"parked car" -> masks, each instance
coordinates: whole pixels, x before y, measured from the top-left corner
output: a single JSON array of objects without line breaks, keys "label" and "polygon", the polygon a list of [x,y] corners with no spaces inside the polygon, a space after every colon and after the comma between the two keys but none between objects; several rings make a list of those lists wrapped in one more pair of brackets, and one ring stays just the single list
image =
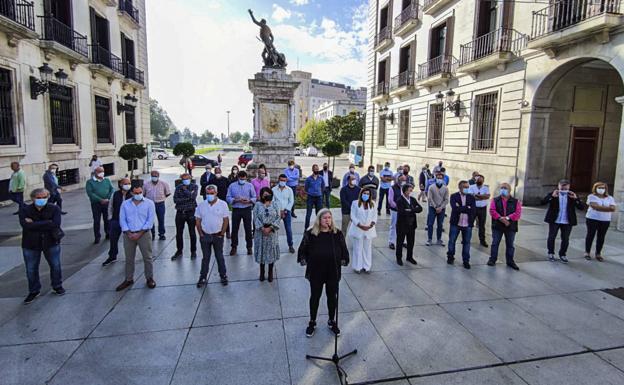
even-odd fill
[{"label": "parked car", "polygon": [[304,155],[310,157],[314,157],[318,156],[318,151],[314,146],[310,146],[305,149],[304,150]]},{"label": "parked car", "polygon": [[301,153],[301,149],[300,147],[296,147],[295,150],[295,156],[299,156],[303,155]]},{"label": "parked car", "polygon": [[159,148],[153,148],[152,151],[152,158],[155,159],[164,160],[162,159],[167,159],[171,156],[170,155],[165,149]]},{"label": "parked car", "polygon": [[192,163],[192,168],[204,167],[209,164],[213,167],[219,166],[217,160],[206,158],[205,156],[201,155],[194,155],[190,158]]},{"label": "parked car", "polygon": [[238,161],[238,165],[243,168],[247,167],[248,164],[252,163],[253,159],[253,153],[242,153],[239,157]]}]

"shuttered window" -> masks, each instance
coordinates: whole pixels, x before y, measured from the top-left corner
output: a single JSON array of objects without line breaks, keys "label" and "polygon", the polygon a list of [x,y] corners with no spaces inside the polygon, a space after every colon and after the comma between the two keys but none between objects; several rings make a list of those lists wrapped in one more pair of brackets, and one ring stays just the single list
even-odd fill
[{"label": "shuttered window", "polygon": [[401,110],[399,114],[399,147],[409,147],[410,122],[410,109]]},{"label": "shuttered window", "polygon": [[429,119],[428,123],[427,146],[429,148],[442,148],[443,114],[443,105],[439,103],[429,105]]},{"label": "shuttered window", "polygon": [[58,85],[51,82],[49,88],[50,109],[52,138],[53,144],[65,144],[76,143],[75,136],[74,121],[74,110],[73,89],[69,87]]},{"label": "shuttered window", "polygon": [[386,122],[385,115],[384,117],[383,115],[379,117],[379,123],[378,136],[377,140],[378,146],[382,147],[386,145]]},{"label": "shuttered window", "polygon": [[0,68],[0,145],[16,145],[16,138],[14,122],[14,114],[12,96],[12,72],[9,70]]},{"label": "shuttered window", "polygon": [[96,125],[97,133],[97,143],[112,143],[112,131],[110,113],[110,99],[98,96],[95,96]]}]

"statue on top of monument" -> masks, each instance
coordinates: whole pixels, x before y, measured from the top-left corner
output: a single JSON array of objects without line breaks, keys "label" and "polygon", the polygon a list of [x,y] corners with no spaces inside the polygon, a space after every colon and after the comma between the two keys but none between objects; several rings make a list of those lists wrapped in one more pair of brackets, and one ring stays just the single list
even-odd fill
[{"label": "statue on top of monument", "polygon": [[254,23],[260,27],[260,39],[264,44],[265,46],[262,53],[262,57],[265,67],[276,68],[285,68],[287,64],[284,54],[277,51],[274,45],[274,37],[270,28],[267,24],[266,20],[262,19],[259,21],[255,18],[251,9],[248,10],[248,11]]}]

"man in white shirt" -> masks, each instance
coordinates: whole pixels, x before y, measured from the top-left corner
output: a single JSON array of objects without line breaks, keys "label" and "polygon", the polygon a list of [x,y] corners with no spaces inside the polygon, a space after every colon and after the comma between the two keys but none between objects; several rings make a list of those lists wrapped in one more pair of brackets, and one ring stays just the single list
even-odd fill
[{"label": "man in white shirt", "polygon": [[207,284],[207,278],[212,250],[214,250],[221,282],[225,287],[228,283],[225,261],[223,256],[224,236],[227,230],[229,222],[229,211],[227,203],[225,201],[218,199],[218,188],[214,185],[208,185],[206,188],[206,199],[199,204],[195,211],[196,227],[200,237],[200,243],[203,255],[199,280],[197,284],[197,288],[201,288]]},{"label": "man in white shirt", "polygon": [[476,220],[478,227],[479,238],[481,246],[488,247],[488,245],[485,239],[485,226],[487,218],[487,209],[490,196],[489,187],[484,184],[484,176],[478,174],[474,175],[475,183],[469,187],[471,194],[475,197],[476,205]]},{"label": "man in white shirt", "polygon": [[280,214],[283,221],[287,237],[287,241],[290,253],[294,253],[294,252],[291,222],[292,221],[290,209],[294,204],[294,195],[292,189],[287,186],[287,182],[288,178],[285,174],[281,174],[277,185],[272,189],[274,201],[277,205],[280,211]]}]

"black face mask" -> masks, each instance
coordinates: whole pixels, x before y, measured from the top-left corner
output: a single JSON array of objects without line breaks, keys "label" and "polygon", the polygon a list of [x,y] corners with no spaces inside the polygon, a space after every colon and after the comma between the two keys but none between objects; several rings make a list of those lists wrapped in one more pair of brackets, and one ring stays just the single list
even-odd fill
[{"label": "black face mask", "polygon": [[403,174],[406,175],[408,175],[409,174],[409,170],[403,170]]},{"label": "black face mask", "polygon": [[315,175],[318,175],[319,173],[319,171],[317,170],[315,171],[313,171],[314,176]]},{"label": "black face mask", "polygon": [[323,169],[325,171],[329,170],[328,169],[328,167],[324,166]]},{"label": "black face mask", "polygon": [[273,200],[273,196],[271,195],[267,195],[263,196],[263,201],[266,202],[271,202]]}]

